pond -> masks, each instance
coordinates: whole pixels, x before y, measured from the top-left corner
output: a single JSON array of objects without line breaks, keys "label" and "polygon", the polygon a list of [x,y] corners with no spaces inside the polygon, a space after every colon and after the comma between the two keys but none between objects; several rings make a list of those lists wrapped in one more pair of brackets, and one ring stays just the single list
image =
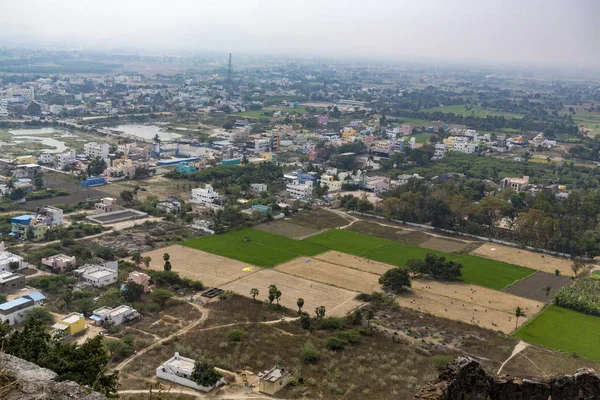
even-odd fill
[{"label": "pond", "polygon": [[124,124],[126,125],[119,125],[115,127],[107,127],[104,129],[110,129],[120,131],[127,135],[134,136],[144,139],[153,139],[157,134],[161,140],[168,141],[180,138],[181,135],[174,133],[167,132],[163,131],[161,127],[157,125]]}]

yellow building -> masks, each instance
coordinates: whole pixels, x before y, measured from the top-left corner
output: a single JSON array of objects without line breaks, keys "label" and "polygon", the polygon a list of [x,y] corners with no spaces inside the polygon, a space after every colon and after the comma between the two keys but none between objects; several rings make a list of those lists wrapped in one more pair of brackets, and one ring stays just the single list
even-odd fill
[{"label": "yellow building", "polygon": [[342,133],[342,138],[347,139],[358,136],[358,132],[352,128],[344,128],[343,132]]},{"label": "yellow building", "polygon": [[456,140],[456,138],[455,136],[451,136],[447,138],[444,138],[443,140],[443,144],[447,146],[445,147],[449,150],[452,149],[454,144]]},{"label": "yellow building", "polygon": [[19,156],[15,158],[15,162],[17,165],[30,164],[36,164],[37,162],[34,155],[27,155],[25,156]]},{"label": "yellow building", "polygon": [[280,390],[284,388],[292,379],[292,375],[287,371],[279,367],[275,367],[270,370],[266,371],[259,375],[259,392],[265,393],[270,395],[274,395]]},{"label": "yellow building", "polygon": [[79,313],[73,312],[60,319],[59,321],[52,326],[57,332],[61,332],[62,335],[74,335],[82,331],[86,328],[84,315]]}]

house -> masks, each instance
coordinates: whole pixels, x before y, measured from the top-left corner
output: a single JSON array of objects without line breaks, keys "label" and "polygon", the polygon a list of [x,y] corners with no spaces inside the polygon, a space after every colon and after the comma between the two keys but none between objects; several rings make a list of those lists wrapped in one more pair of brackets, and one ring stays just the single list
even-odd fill
[{"label": "house", "polygon": [[26,164],[22,164],[16,165],[13,171],[13,177],[19,179],[24,178],[33,179],[36,175],[41,177],[41,169],[40,165],[33,163],[28,163]]},{"label": "house", "polygon": [[96,214],[100,214],[115,211],[117,207],[116,204],[116,198],[107,197],[100,199],[100,202],[95,204],[95,212]]},{"label": "house", "polygon": [[327,185],[328,189],[328,193],[339,191],[342,189],[342,181],[338,180],[335,179],[335,176],[331,175],[330,175],[325,174],[321,175],[321,186],[326,185]]},{"label": "house", "polygon": [[177,164],[177,166],[176,171],[183,174],[189,175],[197,172],[198,171],[198,167],[190,162],[182,161]]},{"label": "house", "polygon": [[96,325],[103,325],[106,323],[111,323],[117,326],[123,323],[135,320],[141,318],[141,316],[136,310],[129,306],[125,305],[120,305],[120,306],[113,308],[105,306],[98,309],[94,310],[92,315],[90,317]]},{"label": "house", "polygon": [[178,214],[181,210],[181,203],[177,201],[164,201],[156,204],[156,209],[159,211],[165,212],[171,214]]},{"label": "house", "polygon": [[88,264],[74,270],[74,274],[80,277],[83,281],[96,287],[104,287],[117,282],[118,270],[118,261],[110,261],[99,264]]},{"label": "house", "polygon": [[[4,242],[2,241],[0,244],[0,272],[5,271],[9,271],[13,272],[15,271],[19,271],[28,267],[28,263],[20,256],[9,252],[5,250]],[[11,263],[18,263],[18,268],[14,271],[10,267]],[[16,266],[17,264],[11,264]]]},{"label": "house", "polygon": [[44,223],[48,225],[63,225],[63,210],[59,208],[47,205],[49,206],[38,207],[36,211],[37,211],[37,216],[36,216],[38,223]]},{"label": "house", "polygon": [[132,271],[129,275],[127,279],[127,282],[133,282],[143,286],[144,288],[144,293],[148,293],[150,291],[149,287],[149,283],[151,278],[150,276],[144,273],[136,271]]},{"label": "house", "polygon": [[14,163],[18,165],[35,164],[36,162],[36,160],[34,156],[32,155],[26,155],[24,156],[19,156],[15,157],[14,162]]},{"label": "house", "polygon": [[502,189],[507,188],[511,188],[517,192],[523,190],[525,186],[529,185],[529,176],[523,176],[523,178],[513,178],[507,177],[502,180],[500,185]]},{"label": "house", "polygon": [[42,305],[45,298],[40,292],[33,292],[19,298],[0,304],[0,322],[8,322],[11,326],[24,321],[26,312],[35,307]]},{"label": "house", "polygon": [[48,229],[48,225],[44,223],[38,223],[37,219],[37,215],[23,215],[11,218],[11,230],[10,235],[19,239],[24,239],[26,238],[32,241],[38,241],[43,240]]},{"label": "house", "polygon": [[255,183],[250,185],[250,191],[253,193],[258,195],[259,194],[267,191],[267,184]]},{"label": "house", "polygon": [[24,275],[18,274],[12,272],[6,271],[2,271],[0,274],[0,293],[7,293],[24,288],[25,286],[25,279]]},{"label": "house", "polygon": [[195,360],[183,357],[176,352],[174,356],[165,362],[156,369],[156,375],[158,378],[166,380],[204,392],[208,392],[217,387],[224,385],[227,382],[222,378],[214,385],[209,387],[201,386],[194,382],[191,378],[195,363]]},{"label": "house", "polygon": [[63,272],[73,270],[76,266],[76,259],[74,256],[70,256],[62,254],[58,254],[47,258],[42,258],[41,261],[42,265],[44,265],[50,268],[55,272]]},{"label": "house", "polygon": [[74,335],[86,329],[85,319],[84,315],[79,313],[73,312],[59,319],[52,327],[57,334],[58,332],[61,336],[70,335]]},{"label": "house", "polygon": [[220,207],[216,204],[221,201],[221,197],[213,188],[210,184],[206,184],[204,188],[198,188],[192,189],[192,196],[189,203],[194,203],[199,204],[203,206],[216,208]]},{"label": "house", "polygon": [[259,374],[259,392],[265,393],[272,396],[289,384],[293,378],[291,373],[280,367],[274,367],[269,370]]}]

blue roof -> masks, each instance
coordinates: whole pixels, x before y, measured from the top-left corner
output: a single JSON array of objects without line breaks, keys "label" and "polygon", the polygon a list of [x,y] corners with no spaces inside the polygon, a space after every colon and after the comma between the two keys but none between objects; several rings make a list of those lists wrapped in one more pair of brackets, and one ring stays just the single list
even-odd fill
[{"label": "blue roof", "polygon": [[22,216],[18,216],[11,218],[11,223],[18,223],[22,224],[27,223],[28,225],[31,220],[36,218],[36,215],[20,215]]},{"label": "blue roof", "polygon": [[93,314],[95,315],[92,315],[88,318],[96,321],[100,321],[101,319],[101,317],[97,315]]},{"label": "blue roof", "polygon": [[189,158],[178,158],[168,159],[157,161],[157,165],[160,166],[167,166],[176,165],[182,162],[187,162],[198,161],[201,159],[198,157],[191,157]]},{"label": "blue roof", "polygon": [[22,297],[0,304],[0,310],[6,311],[14,307],[26,304],[31,301],[29,298]]},{"label": "blue roof", "polygon": [[37,302],[38,301],[45,300],[46,298],[44,295],[39,292],[33,292],[24,296],[24,297],[28,297]]}]

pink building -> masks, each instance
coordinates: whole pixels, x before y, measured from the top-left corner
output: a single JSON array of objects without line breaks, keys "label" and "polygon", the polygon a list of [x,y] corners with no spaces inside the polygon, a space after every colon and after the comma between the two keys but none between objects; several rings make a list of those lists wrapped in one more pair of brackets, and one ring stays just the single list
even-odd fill
[{"label": "pink building", "polygon": [[50,268],[55,272],[63,272],[75,269],[76,265],[76,259],[77,258],[62,254],[58,254],[47,258],[42,258],[41,263],[46,266]]},{"label": "pink building", "polygon": [[144,293],[146,293],[150,291],[149,286],[150,276],[144,273],[136,271],[130,273],[127,279],[128,282],[134,282],[144,287]]}]

